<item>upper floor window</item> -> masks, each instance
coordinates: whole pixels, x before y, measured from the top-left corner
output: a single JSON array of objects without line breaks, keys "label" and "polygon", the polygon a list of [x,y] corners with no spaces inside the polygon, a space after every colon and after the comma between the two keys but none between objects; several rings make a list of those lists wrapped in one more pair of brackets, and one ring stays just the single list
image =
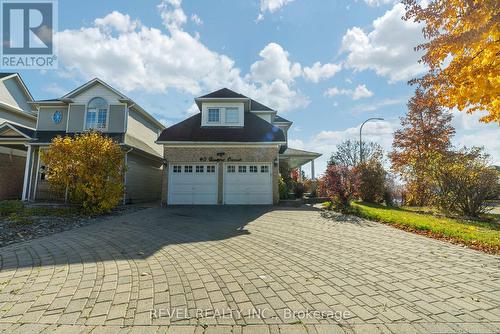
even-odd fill
[{"label": "upper floor window", "polygon": [[220,121],[220,112],[219,108],[209,108],[208,111],[208,122],[211,123],[219,123]]},{"label": "upper floor window", "polygon": [[88,104],[87,108],[86,121],[86,129],[107,129],[108,113],[108,105],[107,101],[100,97],[96,97],[91,100]]},{"label": "upper floor window", "polygon": [[239,109],[235,107],[227,107],[229,108],[225,108],[225,117],[226,123],[239,123]]}]

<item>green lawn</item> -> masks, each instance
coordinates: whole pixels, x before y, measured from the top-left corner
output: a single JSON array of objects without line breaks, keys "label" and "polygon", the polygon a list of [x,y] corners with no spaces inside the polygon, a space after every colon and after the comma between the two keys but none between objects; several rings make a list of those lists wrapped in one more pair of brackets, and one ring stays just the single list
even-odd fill
[{"label": "green lawn", "polygon": [[500,222],[498,215],[486,215],[492,220],[488,221],[465,220],[438,216],[431,213],[425,213],[415,212],[415,208],[395,208],[372,204],[356,202],[353,207],[356,214],[367,219],[389,224],[408,230],[438,238],[446,239],[450,241],[464,244],[474,248],[483,250],[494,253],[500,253]]}]

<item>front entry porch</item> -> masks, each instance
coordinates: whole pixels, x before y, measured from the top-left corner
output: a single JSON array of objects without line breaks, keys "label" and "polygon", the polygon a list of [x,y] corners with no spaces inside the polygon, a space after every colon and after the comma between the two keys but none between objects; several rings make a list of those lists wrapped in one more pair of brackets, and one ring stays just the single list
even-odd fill
[{"label": "front entry porch", "polygon": [[0,123],[0,199],[22,199],[23,185],[27,180],[25,175],[27,170],[26,159],[30,152],[27,144],[32,138],[34,134],[34,129],[9,122]]},{"label": "front entry porch", "polygon": [[314,152],[290,148],[287,148],[284,152],[279,155],[279,159],[280,163],[286,163],[290,169],[299,169],[299,181],[302,181],[302,167],[308,163],[310,163],[311,170],[310,171],[311,176],[311,180],[315,180],[315,171],[314,160],[320,157],[322,154]]}]

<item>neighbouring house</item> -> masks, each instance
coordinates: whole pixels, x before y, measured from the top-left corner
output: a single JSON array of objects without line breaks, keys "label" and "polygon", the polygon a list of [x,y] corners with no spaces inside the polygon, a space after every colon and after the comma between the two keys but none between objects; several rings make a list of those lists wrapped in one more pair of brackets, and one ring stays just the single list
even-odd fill
[{"label": "neighbouring house", "polygon": [[0,200],[5,199],[20,199],[22,194],[25,170],[27,151],[27,144],[32,138],[35,130],[37,115],[37,109],[29,103],[33,101],[31,94],[21,78],[17,73],[0,73]]},{"label": "neighbouring house", "polygon": [[26,182],[23,191],[23,199],[30,201],[46,200],[50,201],[63,200],[51,191],[44,174],[45,167],[40,157],[40,152],[49,146],[52,139],[58,136],[72,136],[92,129],[97,130],[119,143],[125,152],[126,173],[124,179],[125,190],[124,195],[124,203],[156,201],[160,199],[163,162],[162,147],[154,142],[165,127],[132,100],[99,79],[93,79],[60,98],[31,102],[38,110],[38,119],[33,137],[28,143],[28,160],[26,164]]},{"label": "neighbouring house", "polygon": [[187,204],[271,204],[279,202],[279,164],[286,162],[290,168],[298,168],[311,161],[311,174],[314,179],[314,160],[321,154],[288,148],[287,143],[287,132],[293,123],[279,116],[276,111],[248,97],[226,88],[194,99],[200,112],[191,117],[164,130],[156,142],[163,145],[165,162],[163,173],[162,204],[166,205]]}]

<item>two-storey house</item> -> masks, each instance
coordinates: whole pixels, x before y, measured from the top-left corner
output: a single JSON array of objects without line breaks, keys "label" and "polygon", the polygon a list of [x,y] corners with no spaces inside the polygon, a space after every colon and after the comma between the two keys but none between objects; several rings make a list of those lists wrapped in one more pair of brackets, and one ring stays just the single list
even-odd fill
[{"label": "two-storey house", "polygon": [[28,89],[20,76],[16,73],[0,73],[0,199],[19,199],[22,193],[27,152],[27,148],[26,144],[31,140],[35,130],[37,111],[35,107],[29,104],[33,99]]},{"label": "two-storey house", "polygon": [[314,179],[314,160],[321,154],[288,148],[287,143],[288,131],[293,123],[279,116],[276,111],[246,96],[225,88],[194,99],[200,112],[193,116],[164,130],[159,137],[157,143],[164,146],[165,167],[163,172],[162,203],[170,205],[183,204],[271,204],[279,202],[279,164],[286,162],[290,168],[298,168],[311,161],[312,176]]},{"label": "two-storey house", "polygon": [[154,201],[160,198],[163,161],[161,146],[155,143],[157,137],[165,127],[131,99],[99,79],[94,79],[59,98],[32,102],[38,110],[38,117],[33,138],[28,144],[28,150],[25,176],[26,180],[23,191],[23,199],[31,201],[38,200],[58,200],[50,189],[44,174],[45,167],[40,157],[40,152],[48,147],[54,137],[59,136],[71,136],[91,129],[100,131],[120,144],[125,152],[126,173],[124,179],[125,190],[124,197],[124,203]]}]

